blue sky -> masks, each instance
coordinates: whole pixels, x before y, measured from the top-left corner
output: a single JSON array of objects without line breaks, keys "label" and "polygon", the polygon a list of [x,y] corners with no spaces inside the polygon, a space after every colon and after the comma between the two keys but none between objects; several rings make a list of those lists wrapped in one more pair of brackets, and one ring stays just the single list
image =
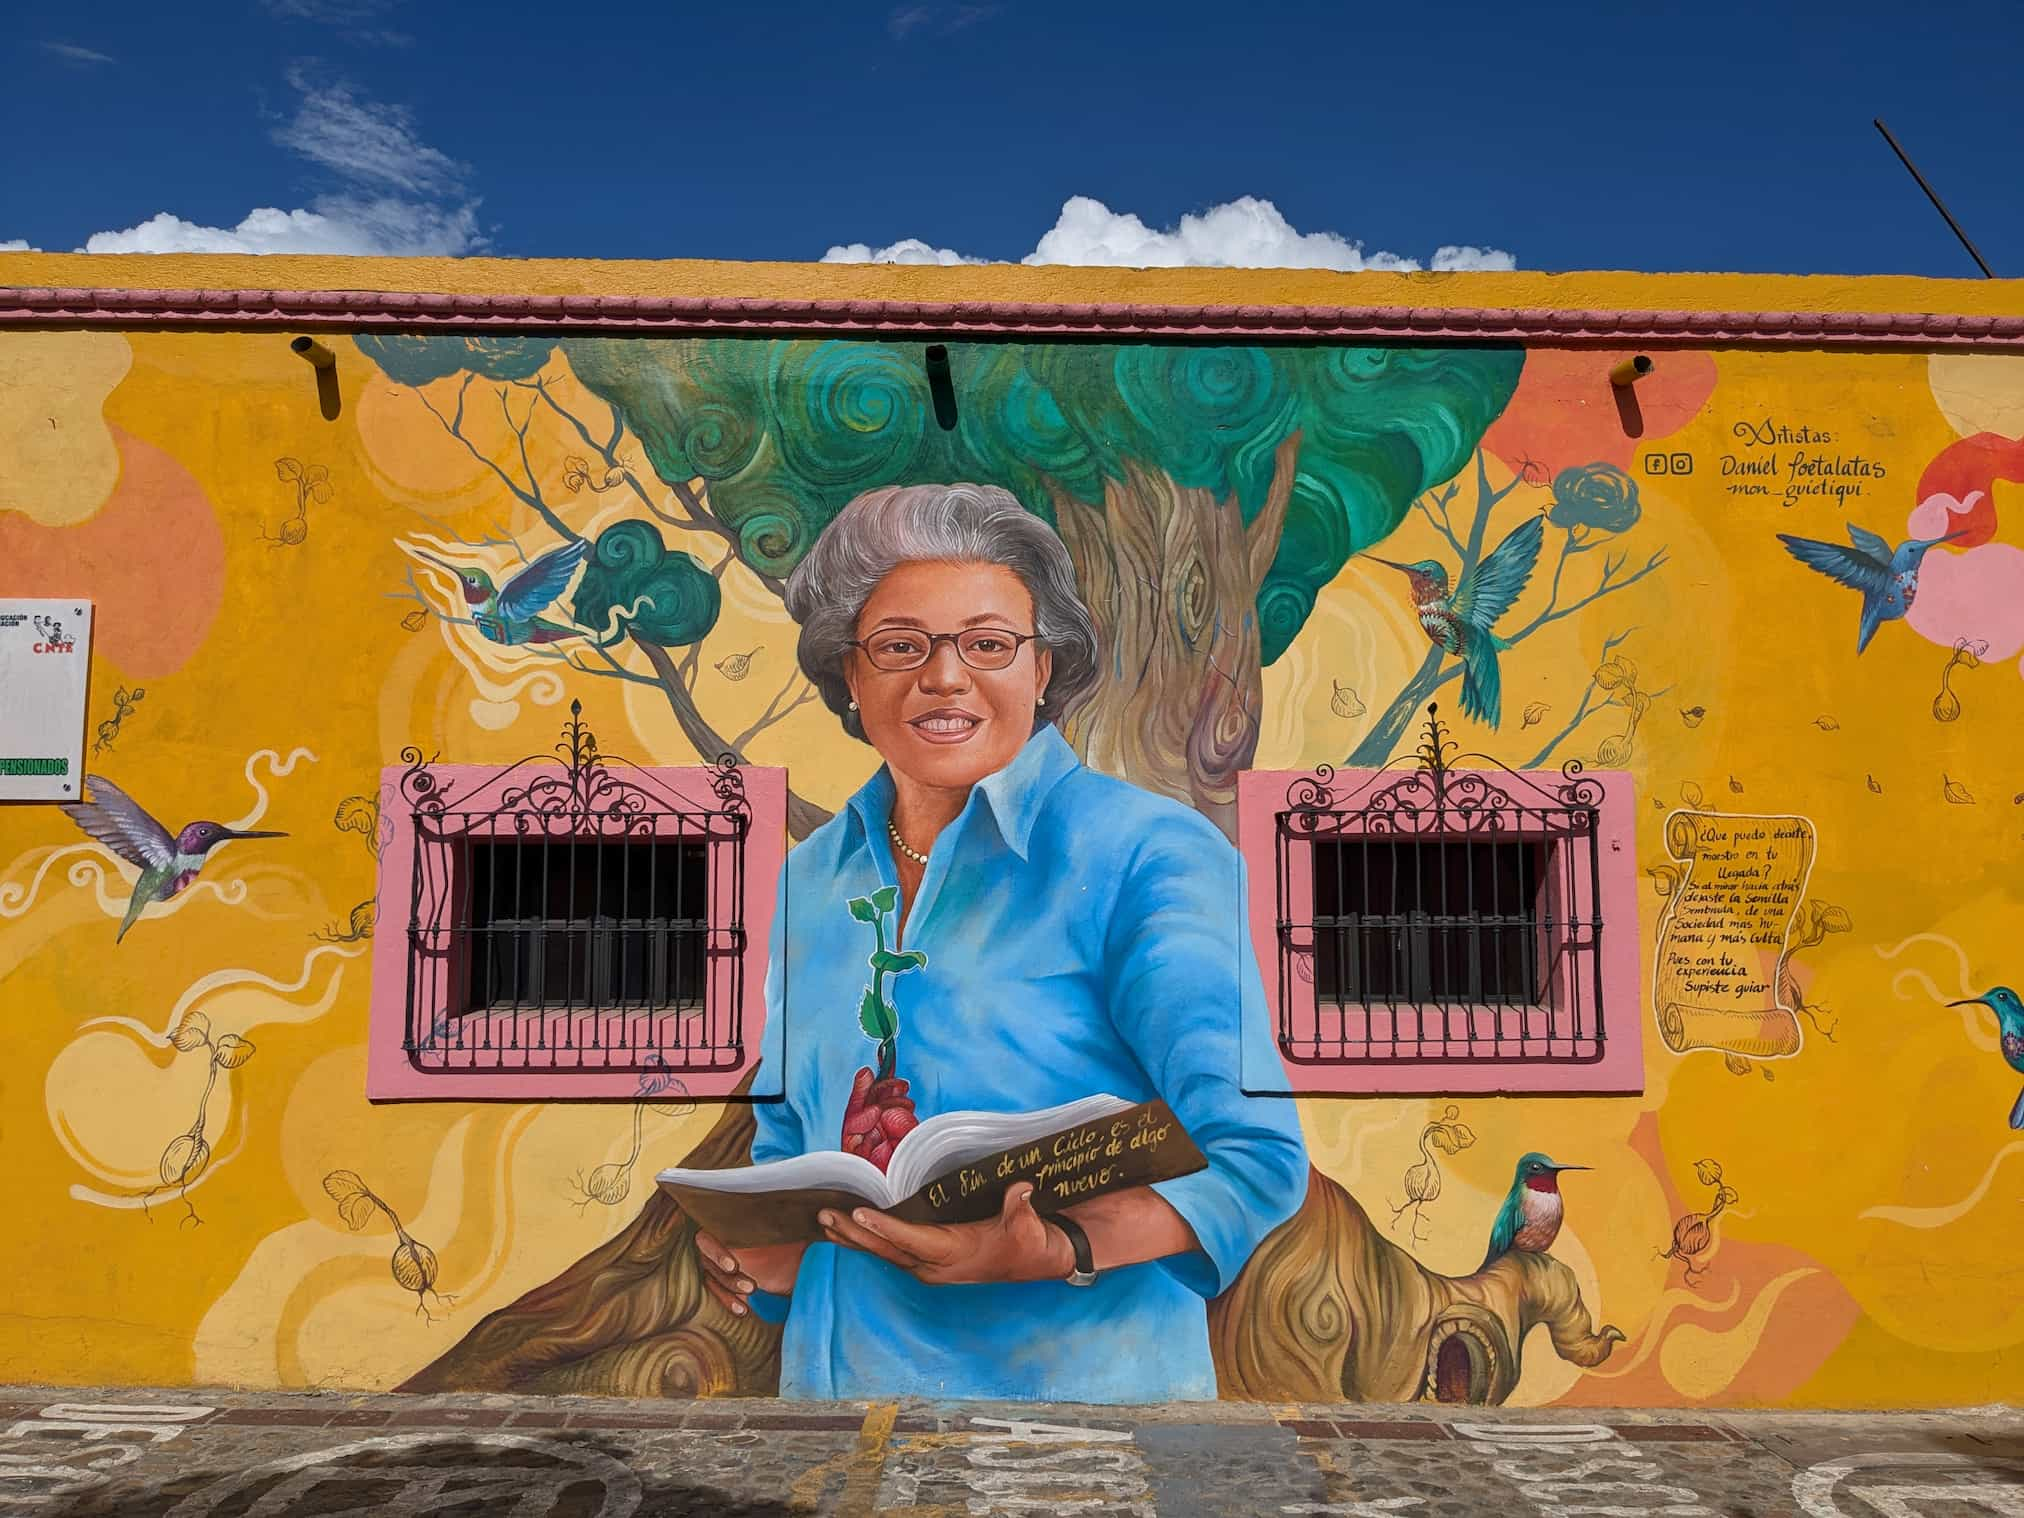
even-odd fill
[{"label": "blue sky", "polygon": [[470,5],[449,0],[108,0],[48,9],[11,29],[0,196],[0,240],[56,250],[195,247],[627,257],[816,258],[833,246],[923,240],[912,256],[1118,261],[1382,263],[1381,255],[1454,266],[1976,273],[1972,264],[1869,123],[1882,114],[2001,274],[2024,275],[2024,112],[2015,103],[2024,9],[2016,0],[1924,5],[1732,3],[1551,6],[1535,1],[1375,7],[1265,0],[902,0],[902,4],[612,3]]}]

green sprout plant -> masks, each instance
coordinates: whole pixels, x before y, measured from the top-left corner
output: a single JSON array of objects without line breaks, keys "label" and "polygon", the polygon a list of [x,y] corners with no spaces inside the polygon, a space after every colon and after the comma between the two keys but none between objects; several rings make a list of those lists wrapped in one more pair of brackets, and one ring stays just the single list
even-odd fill
[{"label": "green sprout plant", "polygon": [[852,917],[873,927],[876,945],[867,962],[873,973],[872,983],[864,989],[859,1012],[860,1028],[877,1046],[876,1080],[887,1080],[895,1074],[899,1017],[887,994],[887,979],[926,967],[928,957],[919,951],[895,951],[887,946],[886,921],[898,905],[899,894],[896,887],[886,886],[865,897],[851,898],[847,904]]}]

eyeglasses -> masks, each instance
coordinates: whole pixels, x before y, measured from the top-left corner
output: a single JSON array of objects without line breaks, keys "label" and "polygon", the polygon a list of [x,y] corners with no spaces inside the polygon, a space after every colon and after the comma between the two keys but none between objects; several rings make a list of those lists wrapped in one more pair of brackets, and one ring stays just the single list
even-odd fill
[{"label": "eyeglasses", "polygon": [[931,634],[910,629],[884,629],[863,640],[855,640],[849,645],[861,649],[876,669],[893,673],[918,669],[929,661],[936,645],[945,642],[952,644],[963,663],[978,671],[996,671],[1008,667],[1017,656],[1022,645],[1038,637],[985,626],[956,633]]}]

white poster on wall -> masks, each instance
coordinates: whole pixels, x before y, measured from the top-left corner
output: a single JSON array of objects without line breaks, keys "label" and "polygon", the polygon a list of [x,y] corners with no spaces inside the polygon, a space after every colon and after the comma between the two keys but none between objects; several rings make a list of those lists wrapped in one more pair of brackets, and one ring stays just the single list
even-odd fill
[{"label": "white poster on wall", "polygon": [[0,801],[74,801],[81,797],[92,606],[86,599],[0,599]]}]

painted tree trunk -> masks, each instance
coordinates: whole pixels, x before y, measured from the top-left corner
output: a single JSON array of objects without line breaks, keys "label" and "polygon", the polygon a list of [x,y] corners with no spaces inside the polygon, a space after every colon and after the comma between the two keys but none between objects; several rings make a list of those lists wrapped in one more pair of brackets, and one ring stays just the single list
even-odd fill
[{"label": "painted tree trunk", "polygon": [[1255,606],[1260,586],[1276,552],[1295,476],[1299,439],[1296,433],[1279,444],[1266,500],[1248,527],[1235,500],[1219,500],[1206,489],[1181,487],[1161,472],[1129,464],[1124,478],[1108,480],[1101,512],[1055,491],[1056,518],[1099,633],[1102,678],[1063,718],[1062,731],[1088,765],[1195,807],[1234,838],[1236,780],[1256,752],[1262,696],[1261,637]]}]

